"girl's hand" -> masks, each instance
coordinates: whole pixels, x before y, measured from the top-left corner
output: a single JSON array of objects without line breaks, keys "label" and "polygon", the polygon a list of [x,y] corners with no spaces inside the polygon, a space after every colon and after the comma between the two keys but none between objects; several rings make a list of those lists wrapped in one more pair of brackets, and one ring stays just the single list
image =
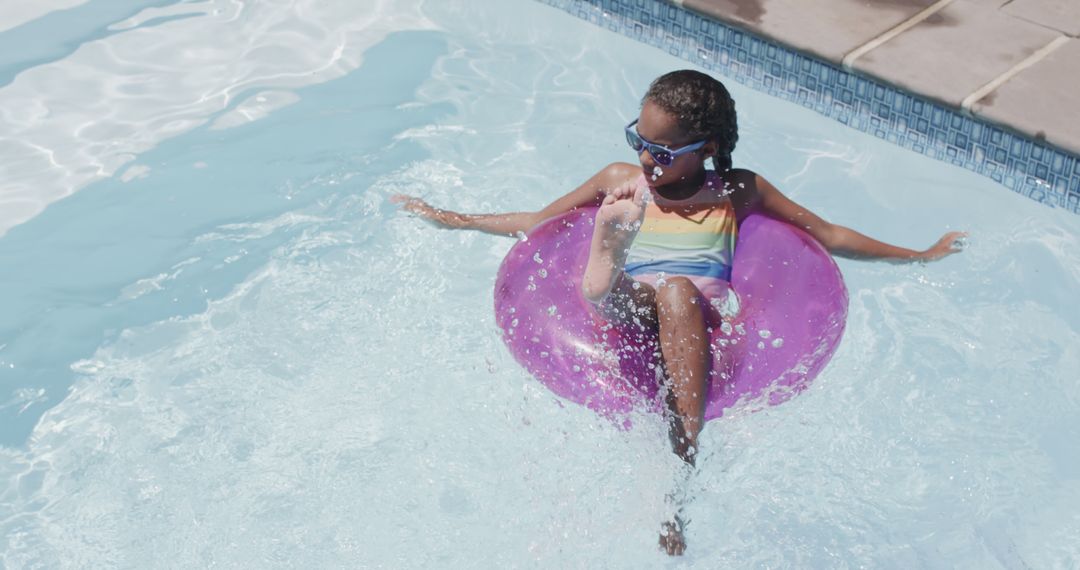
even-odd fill
[{"label": "girl's hand", "polygon": [[923,261],[934,261],[955,253],[962,251],[964,245],[961,240],[969,235],[965,232],[949,232],[943,236],[932,246],[919,254],[916,258]]},{"label": "girl's hand", "polygon": [[395,194],[390,197],[390,201],[396,204],[400,204],[405,211],[409,212],[445,228],[455,228],[460,227],[461,216],[457,213],[432,207],[431,205],[419,198],[402,194]]}]

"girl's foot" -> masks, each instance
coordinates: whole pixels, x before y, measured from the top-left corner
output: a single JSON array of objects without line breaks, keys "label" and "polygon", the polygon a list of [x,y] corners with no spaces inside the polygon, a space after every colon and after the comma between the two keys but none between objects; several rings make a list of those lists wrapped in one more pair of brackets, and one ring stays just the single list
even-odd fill
[{"label": "girl's foot", "polygon": [[684,552],[686,547],[685,538],[683,532],[683,522],[677,514],[673,520],[662,524],[659,540],[659,547],[669,555],[674,556],[681,556]]},{"label": "girl's foot", "polygon": [[645,211],[645,187],[628,184],[615,189],[606,196],[597,213],[589,257],[582,283],[582,291],[586,299],[593,303],[599,303],[604,300],[621,274],[628,250],[633,239],[640,227]]}]

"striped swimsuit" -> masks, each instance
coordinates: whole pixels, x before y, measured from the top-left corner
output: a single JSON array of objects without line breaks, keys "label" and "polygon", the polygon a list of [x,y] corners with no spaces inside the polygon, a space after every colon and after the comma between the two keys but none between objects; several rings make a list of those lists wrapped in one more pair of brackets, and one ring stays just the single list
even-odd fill
[{"label": "striped swimsuit", "polygon": [[724,182],[712,171],[708,171],[705,184],[694,196],[683,201],[661,200],[661,205],[657,205],[657,199],[649,199],[642,224],[629,249],[624,271],[632,276],[659,274],[729,280],[738,230],[734,207],[724,191]]}]

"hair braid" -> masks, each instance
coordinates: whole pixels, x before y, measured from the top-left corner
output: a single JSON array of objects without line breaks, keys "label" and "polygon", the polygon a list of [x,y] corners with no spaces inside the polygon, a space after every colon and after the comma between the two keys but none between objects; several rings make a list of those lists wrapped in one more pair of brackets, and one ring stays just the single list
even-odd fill
[{"label": "hair braid", "polygon": [[722,83],[706,74],[691,70],[681,70],[668,73],[653,81],[641,102],[650,101],[677,118],[680,129],[690,138],[697,140],[709,140],[717,143],[717,151],[712,157],[715,169],[720,172],[732,168],[732,154],[738,139],[737,118],[734,101]]}]

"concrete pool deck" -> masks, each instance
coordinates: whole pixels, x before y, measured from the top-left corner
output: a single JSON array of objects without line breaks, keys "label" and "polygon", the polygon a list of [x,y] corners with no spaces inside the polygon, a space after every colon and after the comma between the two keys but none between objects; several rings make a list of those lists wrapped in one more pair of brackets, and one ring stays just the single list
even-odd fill
[{"label": "concrete pool deck", "polygon": [[1080,151],[1080,0],[812,0],[672,0],[676,4],[778,42],[838,66],[859,72],[987,121],[1004,125],[1026,136],[1052,144],[1077,156]]}]

